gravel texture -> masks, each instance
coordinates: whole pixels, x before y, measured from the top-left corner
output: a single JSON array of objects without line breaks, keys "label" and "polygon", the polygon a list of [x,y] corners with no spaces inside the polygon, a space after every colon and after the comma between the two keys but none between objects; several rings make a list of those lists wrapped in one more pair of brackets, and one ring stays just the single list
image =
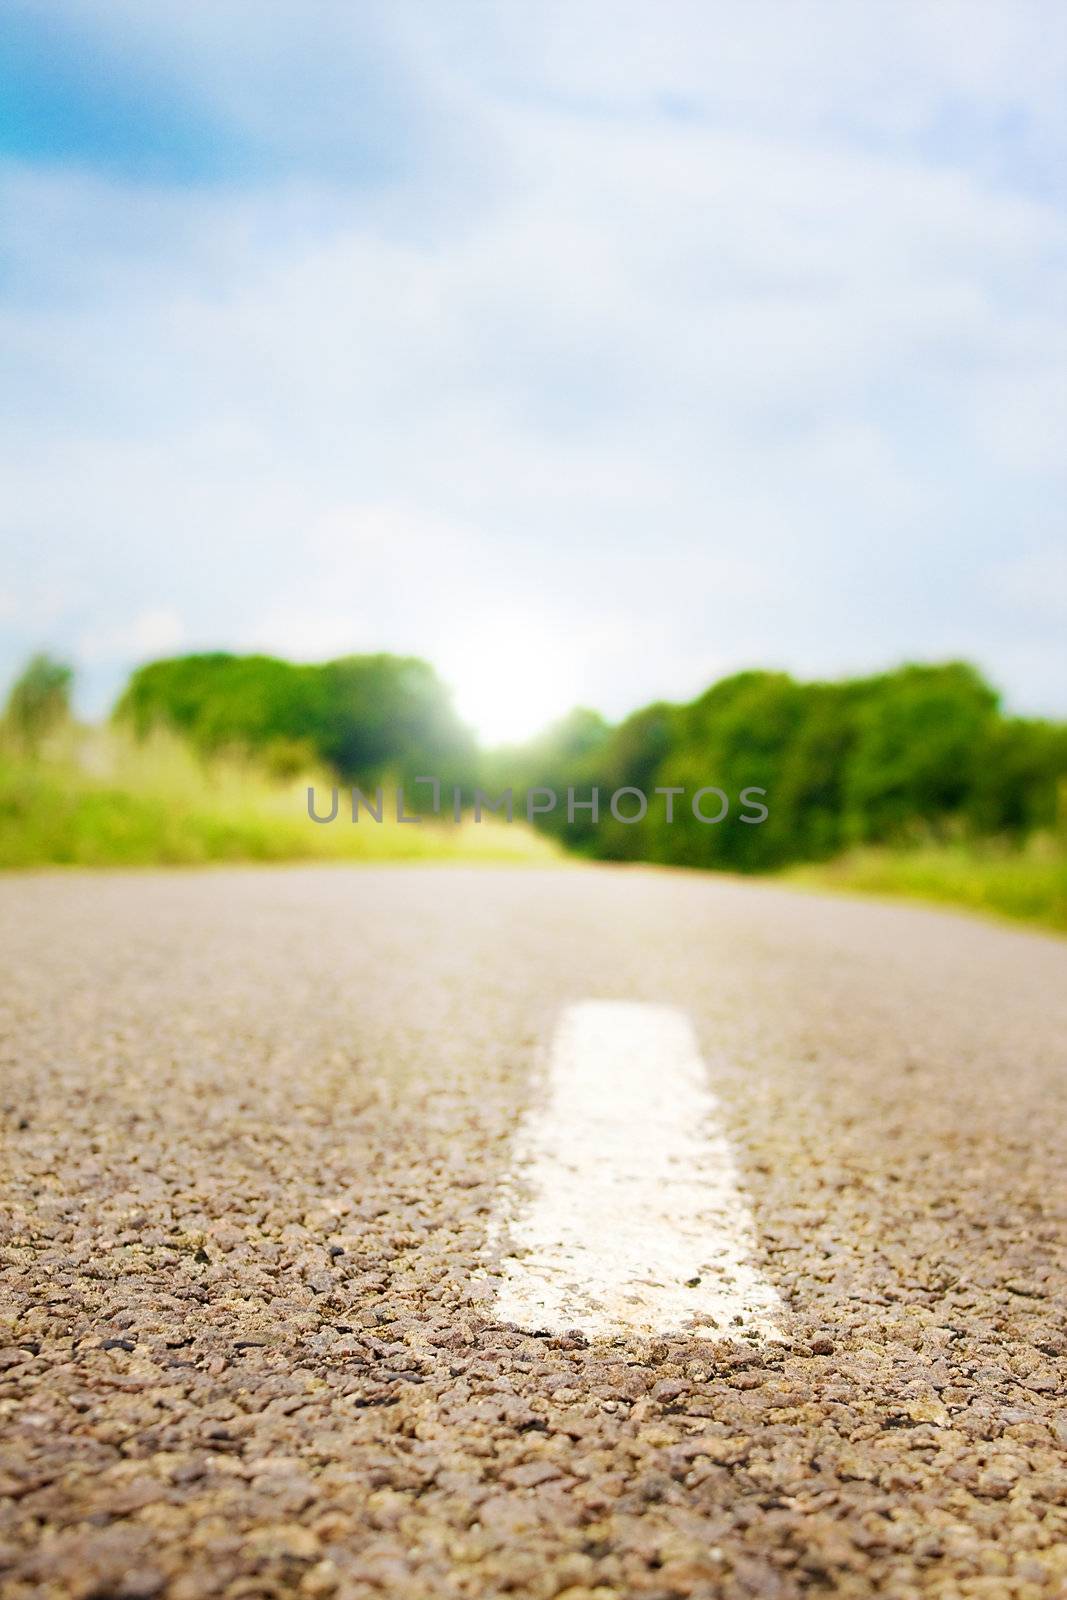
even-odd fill
[{"label": "gravel texture", "polygon": [[[0,1360],[0,1588],[7,1600],[239,1597],[701,1597],[888,1596],[1038,1600],[1067,1594],[1063,1139],[1067,1054],[1067,943],[933,911],[823,898],[721,879],[646,870],[314,869],[16,877],[0,882],[2,1201]],[[699,1035],[760,1237],[759,1263],[788,1309],[783,1342],[543,1338],[498,1324],[483,1254],[487,1218],[558,1007],[588,997],[641,998],[685,1007]]]}]

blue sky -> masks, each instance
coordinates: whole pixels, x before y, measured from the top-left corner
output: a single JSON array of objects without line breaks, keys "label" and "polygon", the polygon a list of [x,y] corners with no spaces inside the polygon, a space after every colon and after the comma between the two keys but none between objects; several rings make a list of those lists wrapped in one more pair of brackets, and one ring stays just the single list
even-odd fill
[{"label": "blue sky", "polygon": [[220,0],[205,8],[163,0],[8,0],[0,49],[0,299],[4,424],[0,450],[0,676],[42,645],[77,663],[84,708],[101,711],[136,661],[182,648],[264,648],[309,659],[379,647],[426,654],[455,685],[460,705],[490,736],[519,734],[578,700],[617,714],[656,697],[688,697],[720,674],[754,664],[825,676],[959,654],[977,660],[1018,710],[1067,714],[1067,326],[1064,314],[1067,14],[1056,1],[687,3],[464,3]]}]

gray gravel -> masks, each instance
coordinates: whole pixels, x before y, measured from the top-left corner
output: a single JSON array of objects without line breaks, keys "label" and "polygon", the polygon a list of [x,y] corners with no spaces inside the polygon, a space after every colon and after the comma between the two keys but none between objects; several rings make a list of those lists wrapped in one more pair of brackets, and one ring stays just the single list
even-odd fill
[{"label": "gray gravel", "polygon": [[[775,887],[652,870],[328,869],[16,877],[0,881],[3,1308],[0,1326],[0,1584],[10,1600],[312,1596],[724,1597],[825,1595],[1039,1600],[1067,1594],[1063,1137],[1067,1054],[1067,943],[937,912],[795,894]],[[491,1280],[475,1275],[489,1208],[558,1007],[589,996],[649,999],[686,1007],[699,1032],[761,1238],[760,1265],[788,1305],[788,1342],[772,1349],[671,1338],[588,1346],[580,1337],[536,1338],[493,1322]]]}]

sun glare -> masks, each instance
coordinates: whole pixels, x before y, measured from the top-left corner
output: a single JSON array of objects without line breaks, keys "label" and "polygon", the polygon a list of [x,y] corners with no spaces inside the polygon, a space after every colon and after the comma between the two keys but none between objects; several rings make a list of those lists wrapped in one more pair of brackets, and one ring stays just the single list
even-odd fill
[{"label": "sun glare", "polygon": [[530,738],[572,708],[577,698],[575,666],[569,652],[548,632],[540,632],[519,624],[513,629],[501,624],[470,637],[449,657],[444,674],[452,688],[457,712],[486,747],[518,743]]}]

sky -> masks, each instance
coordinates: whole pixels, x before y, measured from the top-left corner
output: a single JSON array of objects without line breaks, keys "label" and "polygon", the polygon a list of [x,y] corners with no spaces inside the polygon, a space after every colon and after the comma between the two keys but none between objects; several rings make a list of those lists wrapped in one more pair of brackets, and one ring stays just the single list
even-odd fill
[{"label": "sky", "polygon": [[688,699],[723,674],[755,665],[822,677],[877,670],[907,659],[973,659],[1019,712],[1067,716],[1067,222],[1067,10],[1059,0],[657,0],[211,0],[5,0],[0,62],[0,681],[42,647],[77,666],[81,710],[101,714],[139,661],[192,649],[265,650],[304,660],[382,649],[428,657],[454,687],[459,709],[489,741],[521,737],[578,702],[616,717],[655,698]]}]

